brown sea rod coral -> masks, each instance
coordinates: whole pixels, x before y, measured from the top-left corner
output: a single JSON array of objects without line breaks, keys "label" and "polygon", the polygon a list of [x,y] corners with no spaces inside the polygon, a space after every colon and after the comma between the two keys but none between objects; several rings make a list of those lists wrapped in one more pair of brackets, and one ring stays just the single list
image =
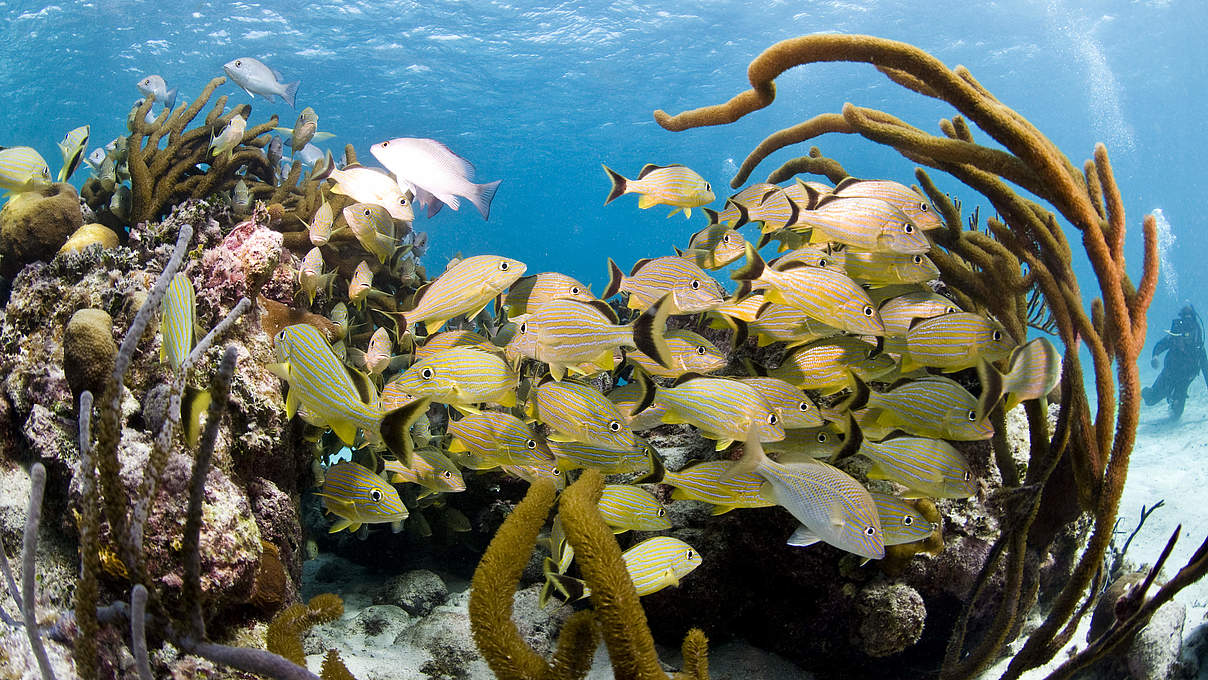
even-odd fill
[{"label": "brown sea rod coral", "polygon": [[[766,156],[781,148],[831,133],[855,134],[893,148],[910,160],[949,174],[986,198],[1001,217],[987,220],[988,233],[965,229],[958,205],[937,190],[924,170],[915,170],[920,185],[945,220],[947,229],[937,232],[932,256],[944,281],[962,289],[968,302],[995,315],[1018,341],[1031,324],[1055,330],[1065,345],[1058,418],[1050,430],[1044,400],[1027,403],[1031,451],[1023,478],[1013,469],[1002,438],[995,442],[996,457],[1010,500],[1006,521],[951,637],[940,675],[946,678],[973,677],[999,655],[1036,602],[1038,566],[1028,555],[1044,555],[1056,536],[1088,514],[1094,520],[1089,538],[1042,624],[1030,633],[1003,676],[1010,679],[1050,661],[1070,637],[1098,591],[1098,572],[1112,533],[1136,433],[1139,389],[1137,358],[1144,341],[1147,311],[1157,283],[1156,225],[1152,215],[1144,219],[1145,256],[1138,285],[1126,273],[1123,249],[1126,223],[1122,201],[1104,145],[1079,169],[1027,120],[994,97],[963,66],[950,69],[929,54],[909,44],[861,35],[810,35],[783,41],[770,47],[748,66],[751,88],[722,104],[671,115],[655,110],[655,121],[668,130],[728,124],[775,101],[775,77],[797,65],[836,61],[869,63],[905,89],[947,102],[961,114],[940,122],[941,136],[929,134],[885,112],[847,103],[840,113],[825,113],[769,136],[748,155],[733,183],[738,188]],[[1145,606],[1116,626],[1097,643],[1069,660],[1053,675],[1063,678],[1131,638],[1156,607]],[[1101,293],[1086,310],[1072,266],[1073,254],[1059,218],[1078,231]],[[992,623],[974,644],[966,645],[965,631],[970,612],[985,603],[990,576],[1004,568],[1005,581]],[[1201,548],[1188,565],[1152,601],[1168,599],[1181,587],[1208,572],[1208,548]],[[798,171],[829,173],[816,151],[774,171],[768,181],[781,181]],[[1081,343],[1090,350],[1098,407],[1090,409],[1078,353]],[[1002,149],[974,142],[973,127],[992,137]],[[991,416],[1001,433],[1001,406]],[[1018,193],[1015,186],[1038,198],[1043,204]]]}]

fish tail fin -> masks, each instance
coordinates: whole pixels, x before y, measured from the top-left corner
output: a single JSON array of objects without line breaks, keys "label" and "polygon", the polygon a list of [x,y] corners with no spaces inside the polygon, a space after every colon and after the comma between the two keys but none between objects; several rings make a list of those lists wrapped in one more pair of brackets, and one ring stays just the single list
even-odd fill
[{"label": "fish tail fin", "polygon": [[733,226],[736,229],[750,222],[749,210],[746,205],[727,198],[726,205],[727,207],[733,205],[739,214],[739,218],[735,222]]},{"label": "fish tail fin", "polygon": [[664,462],[654,447],[647,444],[644,448],[651,466],[650,472],[633,482],[635,484],[654,484],[663,483],[668,473],[667,473]]},{"label": "fish tail fin", "polygon": [[496,181],[483,184],[474,184],[475,190],[474,195],[468,196],[469,200],[473,203],[483,217],[484,221],[489,219],[490,207],[494,196],[502,180],[496,180]]},{"label": "fish tail fin", "polygon": [[164,103],[165,108],[171,111],[175,107],[175,103],[178,90],[177,88],[172,88],[166,92]]},{"label": "fish tail fin", "polygon": [[720,479],[724,481],[732,479],[738,475],[752,473],[762,464],[769,461],[759,438],[759,427],[753,424],[747,434],[741,459],[734,463],[727,472],[722,475]]},{"label": "fish tail fin", "polygon": [[753,281],[761,278],[766,268],[766,264],[752,245],[748,242],[745,247],[746,259],[746,263],[731,274],[731,279],[739,281]]},{"label": "fish tail fin", "polygon": [[627,184],[627,179],[607,166],[602,164],[603,167],[612,183],[612,188],[604,204],[606,205],[626,192]]},{"label": "fish tail fin", "polygon": [[710,208],[705,207],[701,209],[708,219],[708,226],[720,225],[719,212]]},{"label": "fish tail fin", "polygon": [[423,398],[403,406],[388,413],[383,417],[379,428],[383,440],[391,452],[409,468],[414,467],[414,443],[410,434],[410,427],[426,412],[431,399]]},{"label": "fish tail fin", "polygon": [[619,292],[624,279],[624,275],[622,271],[611,258],[608,258],[609,276],[609,283],[600,299],[606,300],[614,296]]},{"label": "fish tail fin", "polygon": [[655,396],[657,387],[650,376],[643,370],[635,366],[633,373],[633,380],[639,384],[640,389],[637,402],[631,412],[632,417],[643,411],[653,403]]},{"label": "fish tail fin", "polygon": [[295,108],[295,100],[297,91],[300,84],[300,80],[285,84],[284,92],[280,96],[293,108]]},{"label": "fish tail fin", "polygon": [[1000,371],[987,361],[981,360],[977,368],[981,389],[976,409],[976,416],[979,422],[984,419],[1000,400],[1004,394],[1004,376]]},{"label": "fish tail fin", "polygon": [[181,421],[182,433],[188,446],[192,449],[196,447],[200,436],[199,419],[202,412],[208,409],[211,399],[210,392],[186,386],[181,405]]},{"label": "fish tail fin", "polygon": [[866,407],[871,395],[871,391],[867,384],[854,373],[849,372],[849,383],[852,393],[837,405],[837,409],[841,412],[858,410]]},{"label": "fish tail fin", "polygon": [[671,294],[667,293],[643,313],[634,321],[633,330],[633,340],[638,349],[664,368],[670,368],[671,350],[665,339],[666,322],[671,306],[666,302]]},{"label": "fish tail fin", "polygon": [[846,433],[846,438],[842,447],[831,456],[830,461],[833,464],[844,459],[856,454],[860,449],[864,440],[864,436],[860,427],[854,416],[848,411],[845,425]]},{"label": "fish tail fin", "polygon": [[585,583],[578,579],[570,577],[558,572],[559,564],[550,558],[545,558],[543,565],[545,580],[539,595],[539,607],[544,608],[553,596],[559,597],[564,604],[576,601],[586,596]]},{"label": "fish tail fin", "polygon": [[311,176],[307,179],[320,182],[329,178],[331,174],[336,168],[334,159],[330,150],[329,150],[322,161],[323,165],[322,169],[318,169],[318,162],[312,170]]}]

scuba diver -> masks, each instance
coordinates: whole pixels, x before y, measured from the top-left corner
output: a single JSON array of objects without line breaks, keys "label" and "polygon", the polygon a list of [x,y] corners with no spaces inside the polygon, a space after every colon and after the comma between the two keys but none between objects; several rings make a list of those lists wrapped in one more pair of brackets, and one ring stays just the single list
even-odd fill
[{"label": "scuba diver", "polygon": [[1208,357],[1205,353],[1203,325],[1193,307],[1189,303],[1182,308],[1164,337],[1153,346],[1150,363],[1155,369],[1158,365],[1158,355],[1167,352],[1162,371],[1152,386],[1143,388],[1141,393],[1146,405],[1152,405],[1164,399],[1168,401],[1172,418],[1178,419],[1183,411],[1187,395],[1187,389],[1197,373],[1201,374],[1208,387]]}]

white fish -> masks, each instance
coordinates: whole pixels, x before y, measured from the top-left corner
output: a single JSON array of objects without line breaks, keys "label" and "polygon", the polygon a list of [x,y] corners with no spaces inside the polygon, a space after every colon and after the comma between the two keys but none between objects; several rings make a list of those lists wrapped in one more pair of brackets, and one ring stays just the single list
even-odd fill
[{"label": "white fish", "polygon": [[331,192],[348,196],[359,203],[369,203],[378,205],[386,209],[394,219],[410,223],[415,219],[411,199],[389,175],[381,169],[365,167],[358,164],[346,166],[342,169],[333,169],[329,176],[337,184]]},{"label": "white fish", "polygon": [[169,110],[174,109],[177,92],[177,88],[168,89],[164,78],[158,75],[150,75],[139,81],[137,87],[140,93],[147,97],[153,97],[157,103],[161,103]]},{"label": "white fish", "polygon": [[460,205],[459,196],[466,198],[473,203],[485,220],[489,218],[490,204],[501,180],[478,185],[469,180],[473,175],[473,165],[436,140],[421,138],[397,138],[372,145],[371,152],[388,170],[394,174],[400,185],[414,186],[427,192],[456,211]]},{"label": "white fish", "polygon": [[223,67],[226,74],[251,96],[260,95],[270,102],[274,101],[274,95],[279,96],[293,108],[300,80],[284,84],[280,74],[255,58],[244,57],[227,62]]},{"label": "white fish", "polygon": [[308,144],[300,150],[296,150],[293,154],[293,160],[301,161],[304,165],[313,166],[324,157],[324,152],[313,144]]}]

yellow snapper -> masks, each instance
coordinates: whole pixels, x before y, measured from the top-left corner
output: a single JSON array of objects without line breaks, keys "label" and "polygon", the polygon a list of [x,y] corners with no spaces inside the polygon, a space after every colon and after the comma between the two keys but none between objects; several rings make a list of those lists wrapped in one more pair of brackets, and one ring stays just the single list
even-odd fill
[{"label": "yellow snapper", "polygon": [[279,363],[269,365],[269,369],[289,384],[286,406],[287,417],[291,417],[303,406],[311,414],[312,422],[330,427],[346,445],[353,446],[358,429],[363,429],[373,445],[385,444],[398,459],[409,461],[412,456],[412,441],[409,431],[411,424],[427,411],[428,399],[420,399],[396,410],[384,413],[374,404],[365,403],[360,391],[319,330],[308,324],[295,324],[285,328],[275,337],[275,351]]},{"label": "yellow snapper", "polygon": [[63,164],[57,176],[57,181],[64,182],[72,175],[79,166],[84,157],[87,147],[90,129],[88,124],[74,129],[67,133],[62,141],[57,143],[62,156]]},{"label": "yellow snapper", "polygon": [[755,388],[779,416],[784,430],[820,427],[823,423],[818,407],[809,396],[799,388],[783,380],[770,377],[745,377],[737,380]]},{"label": "yellow snapper", "polygon": [[760,307],[757,318],[748,323],[748,332],[756,335],[758,346],[765,346],[774,342],[784,342],[789,348],[821,339],[837,335],[842,332],[834,327],[812,318],[802,310],[792,306],[767,302]]},{"label": "yellow snapper", "polygon": [[596,299],[589,288],[570,276],[554,272],[548,272],[519,278],[509,289],[504,301],[510,317],[539,311],[545,303],[557,299],[574,299],[587,302]]},{"label": "yellow snapper", "polygon": [[753,508],[774,506],[775,502],[765,499],[759,491],[764,482],[763,478],[754,472],[731,475],[732,462],[727,460],[701,462],[678,472],[664,472],[662,482],[673,487],[672,500],[694,500],[712,504],[714,515],[722,514],[736,508]]},{"label": "yellow snapper", "polygon": [[602,494],[597,507],[605,522],[612,528],[614,533],[621,533],[628,530],[647,531],[660,531],[672,528],[666,510],[652,493],[640,487],[630,484],[608,484],[603,487]]},{"label": "yellow snapper", "polygon": [[372,282],[374,274],[367,261],[362,260],[357,266],[349,283],[348,296],[350,303],[359,309],[363,308],[364,304],[372,289]]},{"label": "yellow snapper", "polygon": [[976,493],[976,483],[969,465],[963,454],[946,441],[939,439],[898,434],[877,442],[864,439],[858,453],[871,459],[875,464],[868,470],[868,478],[888,480],[907,487],[906,498],[928,497],[935,498],[968,498]]},{"label": "yellow snapper", "polygon": [[415,449],[412,465],[408,466],[397,460],[384,460],[384,469],[391,474],[391,482],[396,483],[415,483],[434,493],[451,493],[464,491],[466,487],[462,476],[456,465],[440,452],[432,448]]},{"label": "yellow snapper", "polygon": [[370,203],[355,203],[344,208],[342,214],[350,229],[364,249],[377,257],[380,263],[385,263],[393,252],[396,242],[393,219],[384,207]]},{"label": "yellow snapper", "polygon": [[550,301],[521,321],[515,335],[506,348],[509,358],[523,356],[547,363],[555,380],[561,380],[569,370],[579,373],[578,363],[590,362],[605,370],[613,369],[613,351],[619,347],[637,347],[661,366],[669,365],[671,349],[663,339],[663,329],[668,313],[666,300],[649,308],[629,325],[617,325],[614,311],[603,301],[584,302],[570,298]]},{"label": "yellow snapper", "polygon": [[836,242],[867,251],[891,251],[909,254],[922,254],[930,251],[930,243],[921,229],[903,212],[895,206],[882,200],[874,198],[841,198],[833,195],[822,200],[813,209],[801,212],[798,221],[791,227],[795,230],[812,229],[811,242]]},{"label": "yellow snapper", "polygon": [[470,347],[451,347],[437,352],[418,361],[401,374],[397,380],[400,388],[411,394],[454,406],[466,412],[475,412],[474,404],[489,403],[510,407],[516,404],[517,376],[499,356]]},{"label": "yellow snapper", "polygon": [[411,196],[403,191],[393,177],[385,171],[377,168],[370,168],[357,164],[353,164],[332,171],[329,176],[336,183],[331,192],[347,196],[359,203],[371,203],[385,208],[394,219],[409,223],[414,222],[414,213]]},{"label": "yellow snapper", "polygon": [[317,495],[322,498],[325,510],[339,517],[328,531],[334,533],[346,528],[351,532],[356,532],[364,523],[401,523],[409,514],[396,489],[384,479],[367,468],[355,462],[345,461],[331,466],[325,471],[322,489]]},{"label": "yellow snapper", "polygon": [[754,429],[763,441],[775,441],[784,438],[784,428],[777,413],[754,387],[732,379],[707,378],[688,373],[671,388],[658,388],[657,399],[668,409],[662,420],[670,424],[686,423],[697,427],[705,437],[717,440],[716,449],[721,450],[744,437],[748,430]]},{"label": "yellow snapper", "polygon": [[944,376],[929,376],[924,378],[900,382],[885,393],[870,390],[867,400],[868,415],[878,423],[887,427],[900,429],[912,435],[958,441],[984,440],[992,437],[994,430],[990,423],[979,416],[977,399],[958,383]]},{"label": "yellow snapper", "polygon": [[20,146],[0,149],[0,188],[7,192],[15,193],[40,189],[51,182],[51,177],[49,167],[41,155],[31,147]]},{"label": "yellow snapper", "polygon": [[878,353],[876,346],[850,336],[835,336],[817,340],[796,348],[787,355],[779,366],[768,371],[768,377],[778,378],[802,389],[817,390],[824,394],[830,394],[852,386],[852,373],[866,380],[873,380],[886,374],[895,367],[895,362],[888,354]]},{"label": "yellow snapper", "polygon": [[765,452],[777,454],[779,463],[803,462],[809,459],[821,459],[836,460],[846,453],[854,453],[861,442],[852,440],[833,423],[829,423],[820,427],[786,430],[786,436],[782,441],[765,443]]},{"label": "yellow snapper", "polygon": [[246,129],[246,120],[242,115],[236,114],[229,121],[220,134],[213,138],[210,145],[210,156],[215,157],[222,154],[229,163],[234,149],[241,143]]},{"label": "yellow snapper", "polygon": [[652,375],[662,377],[676,378],[686,373],[710,374],[727,366],[727,360],[718,348],[701,335],[688,330],[668,330],[663,337],[668,351],[667,358],[669,365],[665,367],[656,362],[645,352],[638,350],[628,354],[630,360]]},{"label": "yellow snapper", "polygon": [[531,483],[542,478],[548,478],[555,481],[556,486],[560,491],[565,485],[565,474],[552,462],[521,466],[509,465],[499,466],[502,471]]},{"label": "yellow snapper", "polygon": [[1059,381],[1061,372],[1061,355],[1050,341],[1044,338],[1037,338],[1013,350],[1011,356],[1008,373],[1004,375],[986,361],[979,363],[979,376],[983,391],[979,399],[979,414],[983,416],[996,404],[1001,397],[1005,396],[1004,411],[1009,411],[1023,401],[1043,398],[1053,390]]},{"label": "yellow snapper", "polygon": [[310,242],[315,246],[321,246],[327,244],[331,237],[334,218],[333,208],[329,202],[324,200],[313,216],[311,222],[307,225]]},{"label": "yellow snapper", "polygon": [[472,318],[493,299],[524,275],[526,267],[523,263],[512,259],[493,255],[480,255],[467,258],[456,263],[424,288],[416,308],[402,313],[408,325],[424,322],[429,334],[437,332],[449,319],[464,314]]},{"label": "yellow snapper", "polygon": [[172,280],[162,300],[160,312],[161,346],[161,358],[167,361],[174,371],[178,371],[193,347],[196,309],[195,291],[190,279],[183,273],[177,273]]},{"label": "yellow snapper", "polygon": [[717,224],[713,224],[692,235],[688,248],[679,253],[680,256],[693,262],[704,269],[719,269],[743,256],[746,242],[742,235],[733,228]]},{"label": "yellow snapper", "polygon": [[621,292],[629,292],[628,307],[640,311],[644,311],[666,295],[671,294],[670,314],[688,314],[707,311],[724,302],[727,293],[722,286],[694,263],[679,257],[669,256],[637,261],[627,278],[612,259],[608,260],[610,280],[602,299],[607,299]]},{"label": "yellow snapper", "polygon": [[926,539],[937,528],[918,509],[907,500],[894,495],[869,491],[876,504],[884,536],[884,544],[888,546],[916,542]]},{"label": "yellow snapper", "polygon": [[622,451],[640,450],[640,443],[628,426],[628,418],[620,412],[617,406],[592,386],[571,380],[555,381],[547,375],[532,391],[527,406],[529,413],[551,429],[551,449],[557,456],[558,452],[553,441],[577,441]]},{"label": "yellow snapper", "polygon": [[324,261],[320,247],[313,247],[303,259],[301,266],[298,271],[298,281],[301,288],[308,295],[308,304],[313,304],[314,300],[319,289],[328,287],[335,276],[335,272],[323,273]]},{"label": "yellow snapper", "polygon": [[799,215],[798,205],[778,186],[771,184],[754,185],[760,188],[761,193],[757,197],[743,198],[731,198],[729,202],[738,207],[739,217],[734,227],[740,227],[749,222],[759,222],[763,233],[767,234],[786,227],[797,222]]},{"label": "yellow snapper", "polygon": [[893,205],[905,213],[918,228],[924,231],[938,229],[943,225],[939,217],[926,198],[910,187],[890,180],[868,180],[849,177],[843,180],[831,190],[832,194],[845,198],[856,197],[880,199]]},{"label": "yellow snapper", "polygon": [[647,164],[640,171],[637,179],[629,180],[607,167],[603,166],[612,183],[612,188],[606,200],[605,205],[626,193],[640,193],[639,207],[645,209],[662,204],[676,207],[667,217],[683,210],[686,217],[690,217],[692,208],[702,206],[712,202],[715,197],[709,184],[695,171],[678,164],[663,166]]},{"label": "yellow snapper", "polygon": [[948,373],[976,366],[982,360],[991,362],[1006,357],[1016,345],[999,323],[979,314],[964,312],[955,312],[913,322],[904,336],[890,336],[884,345],[887,352],[901,354],[901,371],[908,372],[920,367],[937,368]]},{"label": "yellow snapper", "polygon": [[529,466],[553,462],[552,454],[538,441],[527,424],[511,414],[497,411],[483,411],[449,423],[447,431],[453,438],[448,448],[449,454],[469,454],[458,458],[462,465],[475,469],[485,469],[505,465]]},{"label": "yellow snapper", "polygon": [[731,275],[735,280],[748,281],[754,289],[766,289],[763,296],[770,302],[792,306],[802,310],[811,317],[836,328],[859,335],[884,335],[883,325],[871,300],[862,288],[846,275],[825,268],[813,267],[799,263],[789,263],[782,271],[768,267],[752,246],[747,244],[747,263]]},{"label": "yellow snapper", "polygon": [[466,330],[454,330],[441,332],[427,337],[424,343],[416,349],[415,355],[417,360],[425,358],[441,350],[456,347],[472,347],[481,351],[502,354],[503,349],[493,344],[489,339],[475,332]]},{"label": "yellow snapper", "polygon": [[954,301],[927,290],[919,290],[906,293],[886,299],[880,303],[878,311],[885,326],[887,336],[905,335],[915,318],[929,318],[961,311]]},{"label": "yellow snapper", "polygon": [[876,506],[868,491],[857,481],[839,469],[822,462],[807,462],[787,464],[772,462],[766,455],[760,443],[757,431],[753,427],[746,437],[743,458],[734,465],[733,475],[756,472],[769,483],[760,490],[764,497],[785,508],[809,531],[792,535],[799,546],[821,541],[846,551],[872,559],[881,559],[884,555],[884,539]]},{"label": "yellow snapper", "polygon": [[888,251],[863,251],[852,249],[845,249],[844,265],[847,275],[857,282],[875,287],[900,284],[922,283],[938,279],[940,275],[938,268],[925,254],[905,254]]}]

